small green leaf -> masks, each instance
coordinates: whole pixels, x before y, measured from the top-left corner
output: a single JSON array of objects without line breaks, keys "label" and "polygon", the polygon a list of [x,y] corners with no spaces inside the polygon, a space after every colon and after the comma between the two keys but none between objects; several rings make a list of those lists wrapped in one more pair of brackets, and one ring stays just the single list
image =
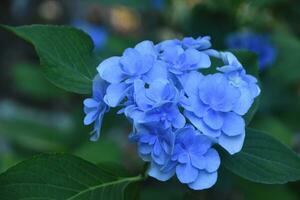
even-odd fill
[{"label": "small green leaf", "polygon": [[3,26],[2,27],[12,32],[21,38],[29,42],[35,47],[36,51],[40,58],[40,62],[47,79],[55,85],[68,91],[83,94],[87,94],[91,92],[91,87],[93,78],[96,72],[96,68],[92,52],[93,48],[93,43],[89,36],[82,31],[71,27],[48,25],[32,25],[30,26],[21,26],[19,27]]},{"label": "small green leaf", "polygon": [[128,177],[119,177],[115,175],[105,167],[104,168],[98,167],[75,156],[64,154],[44,154],[23,162],[11,168],[6,172],[0,175],[0,195],[2,200],[35,199],[78,200],[92,199],[99,200],[122,200],[124,199],[133,200],[126,197],[133,197],[130,190],[136,182],[140,181],[144,178],[142,176]]},{"label": "small green leaf", "polygon": [[246,137],[244,146],[241,152],[235,155],[230,155],[222,151],[222,162],[227,169],[240,176],[251,181],[267,184],[281,184],[286,183],[291,181],[295,181],[300,179],[300,159],[297,154],[271,136],[262,132],[255,130],[251,129],[247,129]]}]

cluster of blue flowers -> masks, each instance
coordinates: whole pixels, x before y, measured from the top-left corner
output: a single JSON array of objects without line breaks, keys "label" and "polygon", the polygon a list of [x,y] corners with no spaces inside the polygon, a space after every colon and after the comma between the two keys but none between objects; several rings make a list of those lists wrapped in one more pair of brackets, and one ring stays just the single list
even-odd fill
[{"label": "cluster of blue flowers", "polygon": [[[111,57],[103,61],[97,69],[99,73],[94,80],[93,97],[85,100],[84,103],[86,116],[83,122],[87,125],[94,123],[94,128],[91,140],[97,140],[100,134],[101,122],[104,114],[109,111],[109,107],[120,107],[119,114],[124,114],[133,123],[133,130],[129,138],[137,144],[140,157],[145,161],[150,163],[148,174],[158,180],[165,181],[176,175],[180,182],[186,184],[191,188],[197,190],[208,188],[215,184],[220,163],[220,158],[213,145],[218,144],[231,154],[239,152],[242,148],[245,136],[245,122],[243,118],[260,92],[256,78],[247,74],[242,65],[231,52],[221,52],[211,49],[210,37],[200,37],[196,39],[189,37],[182,40],[167,40],[156,45],[149,41],[144,41],[131,48],[126,49],[122,56]],[[215,73],[205,74],[206,69],[211,67],[211,57],[221,60],[224,64],[214,69]]]},{"label": "cluster of blue flowers", "polygon": [[259,68],[262,70],[271,65],[275,62],[277,54],[277,51],[275,47],[271,42],[269,36],[265,34],[257,34],[250,32],[237,32],[239,33],[230,34],[226,39],[226,44],[228,48],[241,49],[249,50],[254,52],[258,54],[259,60]]}]

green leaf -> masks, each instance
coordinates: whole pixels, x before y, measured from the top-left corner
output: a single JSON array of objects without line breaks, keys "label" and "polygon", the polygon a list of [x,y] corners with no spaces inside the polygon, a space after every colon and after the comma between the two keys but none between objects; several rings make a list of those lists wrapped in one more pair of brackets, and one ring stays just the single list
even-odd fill
[{"label": "green leaf", "polygon": [[[256,54],[248,51],[240,50],[230,50],[238,59],[241,63],[245,69],[247,73],[252,75],[256,77],[259,82],[258,67],[258,59]],[[260,96],[259,96],[257,97],[256,97],[253,104],[250,109],[246,114],[244,117],[245,120],[247,125],[250,123],[256,112],[259,106],[260,98]]]},{"label": "green leaf", "polygon": [[133,177],[118,177],[105,168],[98,167],[77,157],[66,154],[44,154],[23,162],[11,168],[0,176],[0,195],[2,200],[34,199],[79,200],[84,200],[88,199],[93,200],[120,200],[127,199],[127,197],[133,197],[130,193],[133,185],[144,178],[141,175]]},{"label": "green leaf", "polygon": [[40,58],[40,62],[47,79],[57,86],[68,91],[83,94],[87,94],[91,92],[92,80],[95,74],[96,68],[92,52],[93,48],[93,43],[89,36],[82,31],[71,27],[48,25],[33,25],[29,26],[21,26],[19,27],[3,26],[2,27],[12,32],[21,38],[32,44]]},{"label": "green leaf", "polygon": [[300,179],[300,159],[297,154],[275,139],[271,136],[262,132],[255,130],[251,129],[247,129],[244,147],[240,153],[234,155],[230,155],[222,151],[222,164],[228,169],[234,173],[248,180],[260,183],[269,184],[281,184],[286,183],[291,181],[295,181]]},{"label": "green leaf", "polygon": [[278,50],[278,53],[275,64],[271,71],[270,71],[272,76],[276,78],[280,77],[280,79],[284,82],[288,84],[291,83],[296,83],[299,81],[300,77],[300,70],[299,65],[300,59],[299,55],[300,47],[300,40],[294,35],[293,34],[286,31],[286,28],[281,28],[285,30],[279,30],[274,34],[272,39],[273,39]]},{"label": "green leaf", "polygon": [[38,65],[33,64],[29,63],[19,63],[17,64],[12,66],[12,77],[14,86],[18,92],[25,96],[31,97],[35,99],[43,101],[47,101],[52,100],[56,98],[66,98],[68,93],[56,87],[44,78],[43,72],[40,66]]},{"label": "green leaf", "polygon": [[12,101],[4,100],[0,102],[0,137],[18,146],[23,148],[28,149],[35,151],[49,151],[66,150],[66,148],[72,145],[72,139],[80,137],[83,133],[76,133],[76,123],[73,122],[73,118],[67,113],[51,111],[46,111],[23,106]]}]

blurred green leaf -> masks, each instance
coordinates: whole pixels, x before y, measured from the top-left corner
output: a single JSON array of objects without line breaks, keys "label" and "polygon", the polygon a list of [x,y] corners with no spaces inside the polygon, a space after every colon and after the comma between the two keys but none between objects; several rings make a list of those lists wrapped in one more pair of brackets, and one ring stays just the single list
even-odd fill
[{"label": "blurred green leaf", "polygon": [[100,0],[102,1],[96,0],[87,0],[83,2],[88,5],[90,5],[92,3],[98,3],[102,5],[111,6],[125,6],[136,9],[144,10],[149,8],[150,5],[151,7],[151,1],[153,0],[142,0],[144,1],[138,0]]},{"label": "blurred green leaf", "polygon": [[277,60],[275,64],[272,68],[271,71],[271,75],[276,77],[276,78],[280,77],[283,82],[290,83],[294,83],[299,81],[300,79],[300,66],[299,68],[300,58],[299,54],[300,50],[300,41],[297,37],[290,33],[286,31],[281,30],[277,30],[273,36],[273,38],[274,42],[277,47],[278,51]]},{"label": "blurred green leaf", "polygon": [[131,195],[129,189],[133,189],[132,185],[144,179],[141,175],[133,177],[118,177],[106,168],[98,167],[75,156],[64,154],[45,154],[25,161],[11,168],[0,176],[0,195],[3,200],[20,199],[51,199],[72,200],[78,199],[103,200],[132,200],[136,199],[136,195]]},{"label": "blurred green leaf", "polygon": [[141,190],[140,200],[154,200],[152,199],[159,200],[183,200],[185,194],[188,190],[188,189],[176,180],[170,180],[166,183],[164,182],[160,182],[155,179],[149,179],[150,184],[144,186]]},{"label": "blurred green leaf", "polygon": [[24,63],[20,63],[13,66],[12,67],[12,74],[13,82],[17,91],[18,91],[25,95],[30,96],[36,99],[45,100],[47,100],[57,98],[65,97],[67,93],[65,93],[61,90],[57,88],[47,81],[44,77],[44,75],[41,68],[40,67],[33,64]]},{"label": "blurred green leaf", "polygon": [[82,31],[71,27],[47,25],[33,25],[29,26],[22,26],[18,27],[2,26],[4,28],[14,33],[21,38],[31,43],[35,48],[40,58],[40,62],[47,79],[57,86],[71,92],[86,94],[90,93],[93,78],[96,72],[96,66],[94,63],[94,58],[92,54],[93,47],[93,43],[89,36]]},{"label": "blurred green leaf", "polygon": [[286,183],[291,181],[295,181],[300,179],[300,159],[297,154],[275,139],[267,134],[256,130],[251,129],[247,129],[246,134],[245,143],[243,147],[242,151],[234,155],[230,155],[224,152],[222,154],[222,164],[228,169],[234,173],[244,178],[254,182],[269,184],[281,184]]},{"label": "blurred green leaf", "polygon": [[293,137],[293,133],[283,122],[272,116],[265,115],[261,115],[253,122],[251,127],[255,128],[256,129],[264,131],[269,134],[270,134],[287,146],[291,146]]},{"label": "blurred green leaf", "polygon": [[85,144],[78,149],[76,150],[74,154],[82,158],[95,164],[99,163],[108,162],[112,162],[119,163],[121,159],[121,153],[119,148],[117,144],[113,142],[108,140],[106,137],[106,139],[102,139],[96,142],[92,142],[90,141]]},{"label": "blurred green leaf", "polygon": [[236,23],[235,17],[232,13],[225,10],[218,10],[209,7],[202,4],[197,5],[189,14],[189,15],[186,19],[182,20],[182,24],[183,30],[185,35],[190,36],[196,37],[208,35],[212,37],[213,41],[213,47],[217,49],[225,47],[224,42],[225,36],[232,32],[232,31],[236,29]]},{"label": "blurred green leaf", "polygon": [[76,129],[71,117],[65,113],[51,112],[45,112],[38,110],[22,106],[10,101],[0,101],[0,135],[10,141],[22,147],[37,151],[64,150],[72,142],[71,140],[75,135],[73,134]]},{"label": "blurred green leaf", "polygon": [[298,199],[294,192],[290,190],[287,186],[288,185],[269,185],[254,183],[252,183],[248,181],[240,180],[242,181],[238,181],[236,186],[241,189],[241,191],[245,200],[264,200],[268,199],[277,200],[296,200]]}]

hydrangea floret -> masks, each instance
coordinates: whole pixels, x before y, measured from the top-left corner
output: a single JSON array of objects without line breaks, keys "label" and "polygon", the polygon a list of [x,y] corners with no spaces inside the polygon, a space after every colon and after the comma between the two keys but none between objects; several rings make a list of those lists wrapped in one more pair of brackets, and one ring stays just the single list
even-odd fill
[{"label": "hydrangea floret", "polygon": [[[229,52],[221,52],[211,49],[210,36],[196,38],[188,37],[181,40],[176,39],[164,41],[156,45],[150,41],[144,41],[131,48],[126,49],[122,56],[111,57],[100,63],[97,69],[98,73],[93,82],[93,96],[84,101],[84,109],[86,116],[83,122],[87,125],[94,123],[91,139],[96,141],[100,135],[101,124],[104,114],[109,111],[109,107],[119,107],[118,114],[124,114],[133,125],[133,129],[129,136],[130,141],[135,142],[138,147],[138,154],[145,162],[149,162],[148,175],[164,182],[174,176],[182,183],[195,190],[199,190],[209,188],[217,182],[217,172],[220,165],[220,157],[214,146],[219,145],[230,154],[238,153],[242,148],[245,137],[245,121],[243,117],[251,107],[255,99],[260,93],[256,78],[248,74],[235,56]],[[207,68],[212,68],[212,57],[220,60],[223,64],[207,72]]]}]

